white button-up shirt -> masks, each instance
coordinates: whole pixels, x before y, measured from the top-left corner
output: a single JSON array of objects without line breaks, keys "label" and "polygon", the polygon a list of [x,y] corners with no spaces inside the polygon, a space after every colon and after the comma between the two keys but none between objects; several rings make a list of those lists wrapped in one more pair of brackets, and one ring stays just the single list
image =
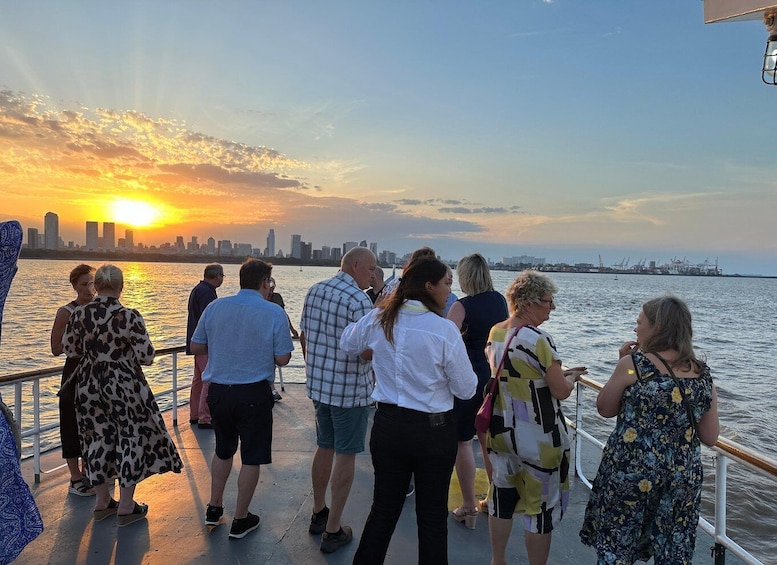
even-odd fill
[{"label": "white button-up shirt", "polygon": [[372,366],[376,376],[376,387],[372,395],[373,400],[428,413],[445,412],[452,409],[454,396],[463,399],[470,399],[475,393],[478,379],[472,369],[461,335],[454,323],[430,311],[420,301],[408,300],[400,310],[393,329],[394,345],[388,341],[379,322],[380,309],[376,309],[357,322],[347,325],[339,341],[342,350],[352,354],[358,354],[369,349],[373,350]]}]

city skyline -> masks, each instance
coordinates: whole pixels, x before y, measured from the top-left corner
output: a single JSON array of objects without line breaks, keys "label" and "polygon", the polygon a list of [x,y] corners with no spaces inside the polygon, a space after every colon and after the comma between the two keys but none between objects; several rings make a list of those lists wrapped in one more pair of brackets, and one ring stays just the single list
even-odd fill
[{"label": "city skyline", "polygon": [[39,230],[46,211],[61,210],[58,229],[64,240],[83,240],[84,221],[110,222],[133,229],[134,241],[157,246],[184,234],[265,246],[269,228],[275,230],[276,246],[287,254],[292,233],[318,246],[366,239],[403,254],[426,244],[450,260],[478,251],[488,258],[527,255],[567,264],[653,260],[663,264],[677,257],[719,263],[726,273],[777,275],[777,240],[772,222],[777,210],[777,185],[771,152],[771,130],[764,121],[777,90],[761,84],[760,70],[767,34],[761,21],[703,25],[703,2],[680,0],[628,3],[606,0],[589,5],[569,0],[498,1],[490,4],[437,2],[385,4],[338,0],[323,5],[306,1],[193,3],[182,17],[179,4],[142,0],[127,4],[85,0],[74,6],[58,3],[5,3],[0,28],[6,48],[0,51],[0,220],[13,219]]}]

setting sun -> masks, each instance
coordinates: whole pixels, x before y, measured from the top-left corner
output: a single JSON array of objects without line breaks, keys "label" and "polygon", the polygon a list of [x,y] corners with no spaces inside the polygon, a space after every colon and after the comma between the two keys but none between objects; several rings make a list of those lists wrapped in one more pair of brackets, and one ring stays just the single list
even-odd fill
[{"label": "setting sun", "polygon": [[153,225],[161,215],[159,209],[152,204],[143,201],[124,199],[116,199],[112,205],[112,215],[115,222],[136,227],[145,227]]}]

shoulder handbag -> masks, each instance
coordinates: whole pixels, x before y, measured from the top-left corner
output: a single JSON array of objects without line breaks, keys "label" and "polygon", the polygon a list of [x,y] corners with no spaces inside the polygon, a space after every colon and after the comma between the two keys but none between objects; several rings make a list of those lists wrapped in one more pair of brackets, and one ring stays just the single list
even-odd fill
[{"label": "shoulder handbag", "polygon": [[495,375],[489,380],[489,390],[485,392],[483,402],[475,417],[475,427],[478,432],[485,433],[489,431],[493,413],[493,407],[494,399],[498,391],[498,380],[509,352],[509,347],[512,340],[524,325],[517,327],[506,343],[504,352]]},{"label": "shoulder handbag", "polygon": [[698,435],[697,422],[693,414],[693,412],[683,387],[674,373],[670,365],[662,356],[655,352],[651,352],[664,364],[678,389],[682,398],[682,402],[684,406],[690,423],[697,435]]}]

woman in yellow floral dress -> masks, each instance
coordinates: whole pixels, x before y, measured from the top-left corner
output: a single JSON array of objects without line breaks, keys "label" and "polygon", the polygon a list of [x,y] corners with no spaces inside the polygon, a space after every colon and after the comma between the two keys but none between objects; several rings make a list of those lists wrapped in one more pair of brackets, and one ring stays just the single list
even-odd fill
[{"label": "woman in yellow floral dress", "polygon": [[699,444],[714,445],[718,436],[717,398],[709,367],[695,356],[692,346],[691,315],[685,303],[672,295],[647,301],[639,315],[635,329],[637,340],[624,343],[619,352],[621,358],[612,376],[597,398],[598,413],[606,417],[618,416],[616,426],[609,438],[593,485],[580,536],[583,543],[596,548],[599,564],[614,565],[631,564],[638,560],[646,561],[652,556],[656,565],[690,564],[693,556],[701,495],[702,475]]}]

